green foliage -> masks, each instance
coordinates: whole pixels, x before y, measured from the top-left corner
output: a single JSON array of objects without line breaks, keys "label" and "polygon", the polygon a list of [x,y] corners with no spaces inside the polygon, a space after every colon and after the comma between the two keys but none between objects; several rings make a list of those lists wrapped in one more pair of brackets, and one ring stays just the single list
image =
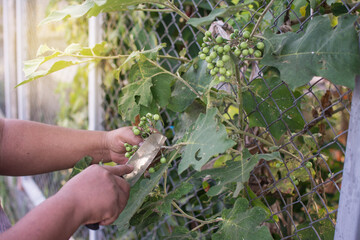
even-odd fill
[{"label": "green foliage", "polygon": [[199,171],[204,164],[206,164],[211,157],[216,154],[222,153],[231,147],[235,145],[235,142],[229,139],[226,132],[225,126],[218,124],[215,118],[218,110],[213,108],[214,109],[208,109],[206,114],[200,114],[193,126],[192,125],[185,136],[184,136],[182,141],[187,145],[184,148],[181,161],[178,168],[178,172],[181,173],[187,169],[191,166],[196,170]]},{"label": "green foliage", "polygon": [[161,201],[157,208],[161,213],[164,213],[170,215],[171,213],[171,202],[174,200],[180,200],[181,196],[182,197],[191,191],[194,187],[192,184],[185,182],[183,182],[182,184],[164,198]]},{"label": "green foliage", "polygon": [[223,220],[217,233],[212,236],[212,240],[233,239],[239,239],[256,240],[260,239],[265,240],[272,239],[271,235],[267,227],[263,226],[258,226],[266,219],[266,211],[259,207],[248,208],[249,204],[247,200],[239,197],[236,201],[233,207],[230,209],[223,210],[222,216]]},{"label": "green foliage", "polygon": [[294,33],[290,32],[283,34],[274,34],[267,30],[264,36],[266,39],[265,43],[266,45],[264,58],[261,61],[262,64],[278,68],[280,72],[280,78],[285,82],[293,89],[307,83],[315,76],[323,77],[336,84],[343,85],[353,89],[355,81],[354,80],[356,75],[360,74],[360,60],[358,40],[358,36],[353,25],[358,16],[344,15],[339,18],[337,27],[332,30],[328,16],[319,16],[310,21],[305,31],[300,33]]},{"label": "green foliage", "polygon": [[76,163],[72,170],[72,171],[68,179],[70,180],[73,177],[78,174],[83,170],[89,166],[90,166],[91,163],[93,159],[89,156],[86,156],[84,157]]}]

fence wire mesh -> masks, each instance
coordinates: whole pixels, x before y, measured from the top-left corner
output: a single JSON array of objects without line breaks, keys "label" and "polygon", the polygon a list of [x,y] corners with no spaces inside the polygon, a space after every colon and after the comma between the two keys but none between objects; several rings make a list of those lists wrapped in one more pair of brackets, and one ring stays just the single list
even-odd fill
[{"label": "fence wire mesh", "polygon": [[[251,153],[262,153],[266,147],[256,136],[263,136],[281,145],[278,149],[292,153],[294,157],[286,159],[276,171],[273,164],[262,160],[251,173],[247,191],[250,202],[262,201],[269,210],[271,221],[266,224],[272,233],[276,233],[282,239],[303,239],[304,233],[310,234],[315,239],[323,239],[327,231],[334,229],[338,204],[350,111],[351,93],[349,89],[334,85],[322,78],[315,78],[308,84],[294,94],[284,82],[273,84],[263,77],[268,68],[259,66],[255,63],[252,67],[253,71],[250,78],[246,78],[246,68],[239,68],[247,88],[247,97],[252,97],[255,104],[249,114],[244,111],[244,120],[248,123],[249,118],[255,117],[264,123],[263,127],[248,127],[245,139],[246,148],[251,149]],[[122,15],[107,15],[104,28],[108,30],[105,38],[114,40],[114,52],[128,53],[134,50],[149,48],[155,37],[157,43],[168,43],[161,54],[178,57],[181,50],[186,49],[186,57],[192,59],[200,49],[198,39],[203,36],[198,30],[184,23],[183,19],[175,13],[138,13],[136,22],[133,13],[126,13]],[[300,33],[308,21],[320,13],[314,10],[309,17],[298,16],[291,6],[294,1],[287,0],[282,11],[270,9],[265,19],[273,24],[269,27],[275,32],[283,33],[292,29]],[[117,113],[117,102],[121,88],[126,82],[127,75],[121,75],[121,82],[112,81],[110,87],[104,84],[105,101],[103,105],[106,113],[104,127],[109,130],[123,125]],[[222,209],[226,204],[221,197],[207,201],[199,198],[201,189],[196,189],[180,207],[199,219],[216,213],[216,209]],[[136,238],[141,239],[156,239],[175,224],[193,228],[197,225],[189,219],[166,216],[160,220],[150,223],[144,223],[143,229],[137,229]],[[194,1],[175,1],[178,7],[190,17],[205,17],[217,6],[229,5],[226,1]],[[262,1],[258,9],[246,17],[237,15],[224,19],[224,23],[234,22],[239,30],[255,24],[255,13],[267,6],[267,1]],[[169,171],[169,182],[174,188],[193,174],[190,170],[178,177],[176,163]],[[174,134],[174,123],[179,116],[163,111],[162,116],[166,123],[161,130],[164,134]],[[290,130],[288,119],[292,113],[299,114],[305,123],[301,130],[294,132]],[[181,65],[181,62],[162,58],[159,64],[174,72]],[[280,124],[289,137],[283,137],[280,141],[273,136],[272,127]],[[290,176],[299,171],[306,175],[307,179],[299,183]],[[261,98],[250,88],[254,83],[262,88]],[[269,118],[261,110],[268,107],[273,108],[274,117]],[[104,238],[114,238],[116,231],[104,230]],[[203,236],[205,240],[217,227],[206,226],[207,230]],[[237,94],[236,88],[226,83],[222,88]],[[285,98],[291,98],[292,105],[281,104],[285,93]],[[314,164],[314,174],[305,165],[310,161]],[[231,115],[231,106],[224,106],[224,114]],[[345,8],[350,12],[355,8],[344,3]],[[124,36],[130,36],[133,42],[125,40]],[[117,36],[112,35],[117,30]]]}]

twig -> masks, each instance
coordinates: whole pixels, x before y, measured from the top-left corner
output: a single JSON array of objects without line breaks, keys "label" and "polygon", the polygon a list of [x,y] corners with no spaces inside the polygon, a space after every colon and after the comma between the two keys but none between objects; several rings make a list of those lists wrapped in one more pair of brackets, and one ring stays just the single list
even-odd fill
[{"label": "twig", "polygon": [[255,33],[259,26],[263,18],[274,2],[276,0],[271,0],[262,13],[256,23],[256,24],[253,29],[250,35],[251,38]]}]

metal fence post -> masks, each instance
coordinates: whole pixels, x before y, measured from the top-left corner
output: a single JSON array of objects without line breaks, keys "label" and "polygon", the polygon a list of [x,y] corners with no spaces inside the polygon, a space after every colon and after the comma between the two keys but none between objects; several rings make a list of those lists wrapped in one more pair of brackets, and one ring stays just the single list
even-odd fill
[{"label": "metal fence post", "polygon": [[355,88],[353,92],[348,138],[343,173],[342,185],[340,195],[340,199],[337,217],[337,221],[335,233],[335,240],[356,240],[360,238],[360,195],[360,146],[359,148],[360,135],[360,76],[356,76],[356,81]]},{"label": "metal fence post", "polygon": [[[89,123],[88,130],[99,130],[103,129],[101,123],[102,122],[101,117],[102,108],[101,105],[101,80],[102,82],[101,75],[101,70],[96,66],[91,66],[88,76],[88,111]],[[89,47],[93,47],[95,44],[99,43],[102,39],[101,35],[102,31],[102,16],[101,14],[96,17],[91,17],[88,22],[89,26]],[[100,231],[89,230],[89,240],[95,240],[100,239]]]}]

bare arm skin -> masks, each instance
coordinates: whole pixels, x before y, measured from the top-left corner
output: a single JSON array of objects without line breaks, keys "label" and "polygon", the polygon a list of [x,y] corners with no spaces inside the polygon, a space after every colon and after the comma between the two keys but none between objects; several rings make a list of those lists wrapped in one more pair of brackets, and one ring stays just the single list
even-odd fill
[{"label": "bare arm skin", "polygon": [[93,157],[93,163],[114,161],[123,164],[128,160],[124,157],[125,149],[123,145],[126,142],[135,145],[142,141],[140,137],[133,134],[130,127],[120,128],[111,132],[98,131],[76,130],[34,122],[9,119],[0,119],[0,174],[16,176],[25,175],[29,175],[70,168],[78,161],[86,155]]},{"label": "bare arm skin", "polygon": [[94,165],[88,168],[73,178],[55,195],[47,200],[31,211],[23,218],[11,228],[0,235],[0,240],[4,239],[9,240],[33,240],[44,239],[61,240],[69,239],[71,235],[75,232],[80,225],[99,222],[102,225],[107,225],[113,223],[117,218],[126,205],[129,195],[130,186],[121,176],[132,171],[132,167],[126,165],[113,167]]}]

